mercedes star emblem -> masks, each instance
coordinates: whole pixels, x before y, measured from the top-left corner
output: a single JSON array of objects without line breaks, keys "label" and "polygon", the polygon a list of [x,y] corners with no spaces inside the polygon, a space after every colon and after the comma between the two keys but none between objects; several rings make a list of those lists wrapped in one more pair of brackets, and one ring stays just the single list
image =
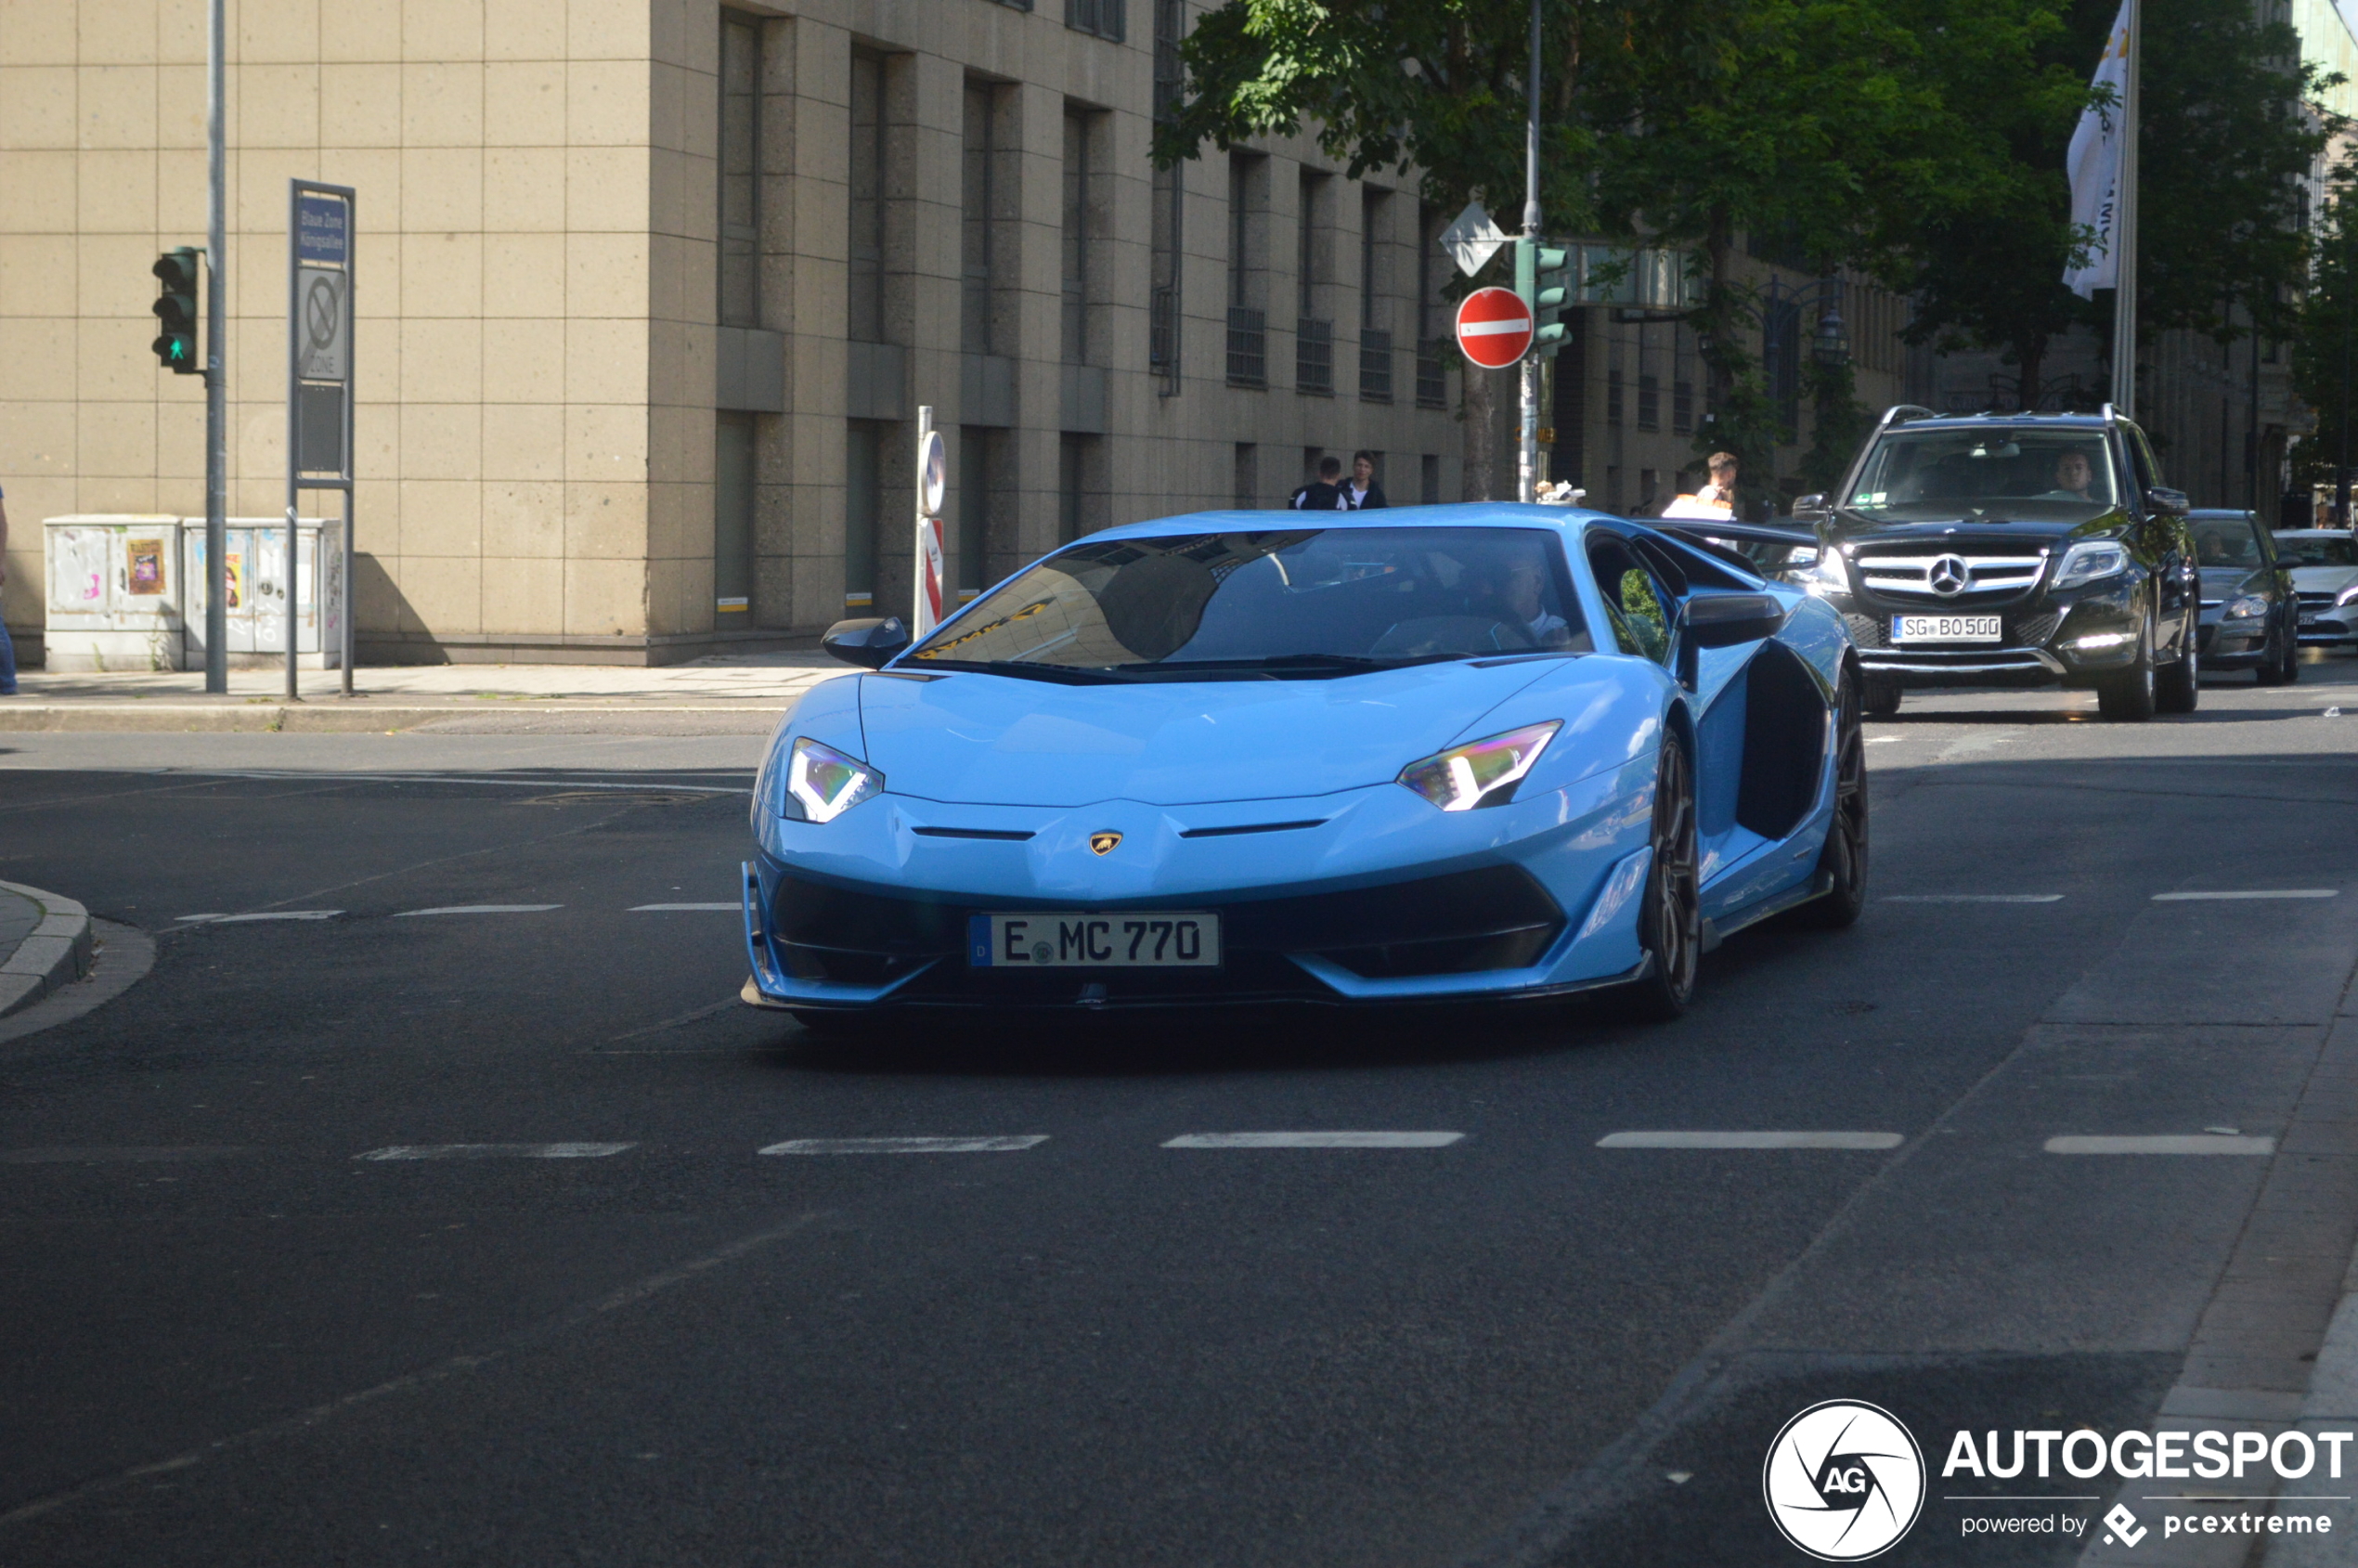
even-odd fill
[{"label": "mercedes star emblem", "polygon": [[1933,561],[1928,571],[1928,582],[1933,591],[1943,596],[1953,596],[1970,586],[1970,575],[1966,564],[1962,558],[1952,555],[1944,555]]}]

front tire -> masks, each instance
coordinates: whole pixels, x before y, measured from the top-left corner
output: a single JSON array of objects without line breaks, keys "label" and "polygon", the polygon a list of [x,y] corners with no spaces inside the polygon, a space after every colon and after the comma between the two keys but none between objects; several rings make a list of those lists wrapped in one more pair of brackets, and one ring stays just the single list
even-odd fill
[{"label": "front tire", "polygon": [[1652,838],[1652,855],[1639,918],[1639,944],[1650,963],[1648,975],[1620,989],[1615,998],[1618,1012],[1633,1021],[1665,1022],[1683,1015],[1693,995],[1702,942],[1695,799],[1692,769],[1684,743],[1674,734],[1665,737],[1659,753]]},{"label": "front tire", "polygon": [[1833,813],[1817,869],[1832,876],[1831,889],[1796,911],[1800,924],[1825,929],[1839,929],[1855,924],[1864,911],[1869,849],[1869,816],[1859,681],[1846,671],[1835,710],[1835,778]]},{"label": "front tire", "polygon": [[2197,632],[2190,623],[2182,633],[2179,658],[2157,673],[2156,680],[2156,705],[2157,711],[2173,714],[2188,714],[2196,711],[2199,696]]},{"label": "front tire", "polygon": [[2256,673],[2258,683],[2262,686],[2273,687],[2295,683],[2299,676],[2297,634],[2287,630],[2282,632],[2277,641],[2272,643]]},{"label": "front tire", "polygon": [[2157,709],[2156,675],[2149,621],[2141,630],[2138,654],[2131,667],[2118,674],[2104,678],[2098,687],[2099,709],[2105,719],[2137,723],[2151,719]]}]

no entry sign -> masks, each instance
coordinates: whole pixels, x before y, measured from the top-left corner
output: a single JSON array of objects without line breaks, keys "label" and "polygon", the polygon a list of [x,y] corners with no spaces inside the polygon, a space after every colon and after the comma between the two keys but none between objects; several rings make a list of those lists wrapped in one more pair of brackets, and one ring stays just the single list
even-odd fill
[{"label": "no entry sign", "polygon": [[1514,291],[1492,285],[1473,292],[1461,302],[1457,314],[1457,334],[1462,352],[1472,364],[1486,369],[1501,369],[1517,363],[1529,347],[1535,331],[1532,311]]}]

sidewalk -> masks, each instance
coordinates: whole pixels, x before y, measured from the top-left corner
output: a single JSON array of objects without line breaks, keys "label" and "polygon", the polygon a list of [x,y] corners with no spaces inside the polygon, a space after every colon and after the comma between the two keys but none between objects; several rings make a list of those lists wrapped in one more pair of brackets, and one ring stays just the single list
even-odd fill
[{"label": "sidewalk", "polygon": [[386,732],[421,728],[485,732],[633,729],[643,723],[670,733],[708,728],[714,732],[762,732],[802,690],[850,667],[815,650],[711,657],[661,667],[548,664],[363,667],[355,671],[355,695],[346,698],[337,671],[300,671],[300,701],[285,699],[283,669],[231,671],[227,694],[207,694],[201,672],[19,672],[19,694],[0,700],[0,731]]},{"label": "sidewalk", "polygon": [[93,953],[90,922],[84,906],[68,898],[18,884],[0,882],[0,1017],[19,1011],[89,973]]}]

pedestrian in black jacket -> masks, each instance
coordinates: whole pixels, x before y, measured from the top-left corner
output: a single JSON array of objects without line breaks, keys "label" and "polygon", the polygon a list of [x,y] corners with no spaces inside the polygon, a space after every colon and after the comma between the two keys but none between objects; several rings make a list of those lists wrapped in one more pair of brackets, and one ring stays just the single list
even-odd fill
[{"label": "pedestrian in black jacket", "polygon": [[1388,503],[1381,486],[1374,482],[1376,455],[1366,449],[1354,454],[1353,479],[1341,487],[1342,509],[1355,511],[1387,508]]},{"label": "pedestrian in black jacket", "polygon": [[1328,456],[1321,459],[1318,468],[1318,480],[1297,489],[1289,499],[1289,504],[1293,510],[1313,511],[1334,511],[1348,510],[1341,485],[1341,466],[1340,458]]}]

